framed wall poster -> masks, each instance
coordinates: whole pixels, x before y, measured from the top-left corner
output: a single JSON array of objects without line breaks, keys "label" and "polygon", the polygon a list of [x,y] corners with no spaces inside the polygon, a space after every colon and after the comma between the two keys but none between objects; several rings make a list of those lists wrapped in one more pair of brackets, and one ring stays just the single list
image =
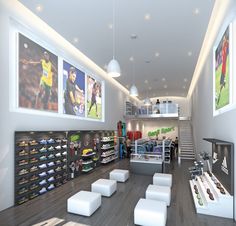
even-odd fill
[{"label": "framed wall poster", "polygon": [[18,79],[19,83],[18,100],[18,107],[23,108],[45,111],[58,112],[58,57],[45,48],[26,37],[20,33],[18,33],[19,58],[18,63]]},{"label": "framed wall poster", "polygon": [[102,119],[102,92],[102,83],[89,75],[87,75],[87,116],[88,118],[97,119]]},{"label": "framed wall poster", "polygon": [[230,90],[231,90],[230,65],[230,26],[228,26],[214,51],[214,80],[213,78],[214,92],[215,97],[214,100],[214,111],[218,112],[217,111],[224,108],[230,104],[231,93]]},{"label": "framed wall poster", "polygon": [[68,63],[65,61],[63,61],[63,113],[66,114],[79,116],[81,117],[85,117],[85,73],[81,71],[72,65]]}]

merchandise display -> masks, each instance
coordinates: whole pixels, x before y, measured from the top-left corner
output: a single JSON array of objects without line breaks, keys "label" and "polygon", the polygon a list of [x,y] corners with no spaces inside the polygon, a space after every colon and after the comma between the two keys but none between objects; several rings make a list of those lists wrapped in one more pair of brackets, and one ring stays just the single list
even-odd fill
[{"label": "merchandise display", "polygon": [[[57,186],[61,185],[67,181],[67,152],[65,148],[67,147],[66,132],[15,132],[15,161],[16,165],[15,170],[16,183],[15,184],[15,204],[18,205],[28,201],[28,200],[32,199],[53,189]],[[56,147],[62,147],[57,149]]]}]

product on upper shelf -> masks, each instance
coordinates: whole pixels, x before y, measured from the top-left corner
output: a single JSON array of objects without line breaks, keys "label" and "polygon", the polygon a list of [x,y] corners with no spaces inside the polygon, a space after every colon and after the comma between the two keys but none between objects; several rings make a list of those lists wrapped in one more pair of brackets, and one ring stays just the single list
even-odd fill
[{"label": "product on upper shelf", "polygon": [[63,142],[67,142],[67,139],[63,138],[62,141]]},{"label": "product on upper shelf", "polygon": [[61,171],[63,169],[60,167],[58,167],[54,170],[57,172]]},{"label": "product on upper shelf", "polygon": [[28,164],[28,160],[22,159],[23,160],[19,160],[18,165],[20,166]]},{"label": "product on upper shelf", "polygon": [[38,141],[37,143],[36,140],[31,140],[33,141],[29,141],[29,143],[31,146],[34,145],[38,145]]},{"label": "product on upper shelf", "polygon": [[34,157],[30,159],[30,163],[34,163],[38,162],[38,159]]},{"label": "product on upper shelf", "polygon": [[40,191],[39,189],[39,193],[42,194],[48,191],[46,189],[44,186]]},{"label": "product on upper shelf", "polygon": [[39,158],[41,162],[42,161],[47,160],[47,157],[44,155]]},{"label": "product on upper shelf", "polygon": [[33,155],[34,154],[38,154],[38,150],[34,149],[32,149],[31,151],[30,149],[30,154]]},{"label": "product on upper shelf", "polygon": [[28,192],[28,189],[24,187],[22,188],[18,191],[18,194],[22,194]]},{"label": "product on upper shelf", "polygon": [[28,142],[26,141],[22,141],[18,143],[18,146],[28,146]]},{"label": "product on upper shelf", "polygon": [[63,156],[67,155],[67,152],[65,150],[62,154]]},{"label": "product on upper shelf", "polygon": [[56,187],[58,187],[62,185],[62,183],[61,182],[57,182],[56,185]]},{"label": "product on upper shelf", "polygon": [[42,144],[46,145],[47,143],[48,142],[44,139],[43,139],[38,142],[41,144]]},{"label": "product on upper shelf", "polygon": [[61,161],[66,162],[67,162],[67,159],[65,158]]},{"label": "product on upper shelf", "polygon": [[55,173],[54,169],[52,169],[46,172],[49,174],[51,174]]},{"label": "product on upper shelf", "polygon": [[61,139],[58,138],[54,141],[57,143],[61,143]]},{"label": "product on upper shelf", "polygon": [[47,176],[46,172],[45,171],[41,173],[38,175],[41,177]]},{"label": "product on upper shelf", "polygon": [[48,149],[48,151],[53,151],[54,149],[53,145],[52,147],[51,145]]},{"label": "product on upper shelf", "polygon": [[55,165],[54,162],[51,162],[47,163],[48,167],[54,166]]},{"label": "product on upper shelf", "polygon": [[62,148],[66,149],[67,147],[67,145],[63,145]]},{"label": "product on upper shelf", "polygon": [[42,169],[47,168],[47,165],[46,164],[42,164],[38,166],[40,167],[38,168]]},{"label": "product on upper shelf", "polygon": [[38,170],[38,167],[37,166],[33,166],[30,168],[30,172],[33,172]]},{"label": "product on upper shelf", "polygon": [[34,183],[35,184],[33,184],[30,186],[30,190],[34,190],[34,189],[38,188],[38,185]]},{"label": "product on upper shelf", "polygon": [[49,182],[51,182],[55,180],[55,178],[53,176],[49,178],[48,181]]},{"label": "product on upper shelf", "polygon": [[93,154],[93,150],[91,149],[84,149],[82,153],[83,157],[84,156]]},{"label": "product on upper shelf", "polygon": [[64,169],[67,169],[67,166],[65,165],[64,164],[62,168]]},{"label": "product on upper shelf", "polygon": [[61,153],[59,152],[60,153],[56,153],[55,156],[57,157],[61,157]]},{"label": "product on upper shelf", "polygon": [[18,175],[23,175],[28,173],[29,171],[27,169],[23,169],[19,171]]},{"label": "product on upper shelf", "polygon": [[28,183],[28,179],[24,178],[20,178],[22,179],[19,179],[18,184],[21,185],[27,183]]},{"label": "product on upper shelf", "polygon": [[48,152],[46,151],[48,150],[44,147],[39,150],[42,154],[43,153]]},{"label": "product on upper shelf", "polygon": [[51,190],[55,188],[54,184],[50,184],[48,188],[46,189]]},{"label": "product on upper shelf", "polygon": [[44,179],[40,181],[39,184],[40,185],[42,186],[43,185],[47,183],[46,180],[47,179]]},{"label": "product on upper shelf", "polygon": [[28,198],[24,196],[25,197],[20,198],[17,203],[20,204],[21,204],[28,201],[29,199]]},{"label": "product on upper shelf", "polygon": [[30,193],[30,199],[32,199],[38,196],[39,194],[35,192],[34,191],[31,195]]},{"label": "product on upper shelf", "polygon": [[57,165],[61,164],[61,160],[57,160],[56,163]]},{"label": "product on upper shelf", "polygon": [[55,149],[57,150],[61,150],[61,146],[59,145],[60,146],[56,146]]},{"label": "product on upper shelf", "polygon": [[62,176],[58,174],[54,177],[57,179],[63,178],[62,177]]},{"label": "product on upper shelf", "polygon": [[48,159],[53,159],[54,157],[53,153],[52,155],[51,153],[49,156],[48,154]]},{"label": "product on upper shelf", "polygon": [[37,180],[39,177],[36,175],[32,175],[30,179],[32,181]]},{"label": "product on upper shelf", "polygon": [[48,145],[49,144],[51,144],[55,143],[55,140],[51,138],[52,139],[47,140]]},{"label": "product on upper shelf", "polygon": [[19,151],[18,155],[20,156],[24,156],[28,155],[28,151],[24,150],[20,150],[22,151]]}]

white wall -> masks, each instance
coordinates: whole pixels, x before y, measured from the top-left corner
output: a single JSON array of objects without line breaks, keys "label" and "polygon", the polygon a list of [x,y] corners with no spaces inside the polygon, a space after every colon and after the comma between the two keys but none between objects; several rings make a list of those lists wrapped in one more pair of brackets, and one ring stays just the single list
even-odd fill
[{"label": "white wall", "polygon": [[[0,41],[0,60],[1,64],[0,71],[0,75],[1,79],[0,86],[1,93],[0,98],[0,211],[13,205],[14,203],[14,131],[19,130],[29,130],[94,130],[98,129],[115,130],[117,121],[123,120],[124,102],[128,93],[125,89],[119,88],[117,84],[110,79],[105,81],[105,122],[79,120],[70,118],[62,118],[53,116],[44,116],[21,113],[18,113],[10,110],[10,102],[12,83],[9,75],[14,71],[10,62],[15,59],[10,59],[9,50],[13,44],[9,41],[10,35],[10,17],[26,26],[28,30],[38,37],[41,38],[46,38],[54,48],[59,50],[65,54],[69,59],[71,58],[74,62],[78,62],[82,65],[98,75],[103,79],[106,74],[93,63],[79,52],[73,49],[74,47],[72,46],[34,15],[30,12],[17,1],[15,0],[10,0],[6,1],[0,0],[0,32],[1,36]],[[51,37],[47,37],[47,34],[51,34]]]},{"label": "white wall", "polygon": [[[213,117],[213,51],[213,47],[215,44],[217,38],[222,35],[227,26],[232,19],[232,15],[235,15],[236,1],[232,1],[228,8],[224,14],[224,18],[219,26],[217,31],[218,37],[215,37],[212,43],[211,50],[208,55],[201,71],[200,76],[194,89],[193,93],[191,97],[192,114],[192,118],[194,141],[197,153],[204,151],[211,153],[211,144],[203,140],[203,138],[214,138],[232,142],[236,145],[236,137],[235,133],[236,119],[236,111],[235,109],[217,116]],[[235,42],[236,34],[236,29],[234,29],[234,34],[233,42]],[[234,49],[234,54],[233,58],[235,63],[236,56],[235,47]],[[234,179],[236,182],[236,168],[235,166]],[[236,85],[234,83],[234,89],[236,89]],[[233,75],[235,77],[235,69]],[[236,154],[235,156],[234,163],[236,159]],[[236,208],[235,210],[235,217],[236,215]],[[219,13],[223,13],[221,10]]]}]

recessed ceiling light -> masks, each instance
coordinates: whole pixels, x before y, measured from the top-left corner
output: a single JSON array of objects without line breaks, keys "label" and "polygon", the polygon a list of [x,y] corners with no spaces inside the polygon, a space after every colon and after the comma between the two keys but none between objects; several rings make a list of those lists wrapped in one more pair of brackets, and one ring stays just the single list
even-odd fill
[{"label": "recessed ceiling light", "polygon": [[157,51],[155,54],[155,57],[159,57],[160,55],[159,51],[158,53]]},{"label": "recessed ceiling light", "polygon": [[148,14],[145,14],[144,19],[146,20],[150,20],[151,18],[150,14],[146,13]]},{"label": "recessed ceiling light", "polygon": [[162,79],[163,82],[167,80],[166,79],[164,76]]},{"label": "recessed ceiling light", "polygon": [[41,12],[43,9],[42,5],[37,5],[36,7],[36,11],[39,12]]},{"label": "recessed ceiling light", "polygon": [[190,51],[188,51],[188,56],[192,56],[192,52]]},{"label": "recessed ceiling light", "polygon": [[144,83],[147,84],[148,84],[148,80],[145,80]]},{"label": "recessed ceiling light", "polygon": [[198,15],[200,12],[199,8],[195,8],[193,12],[195,15]]},{"label": "recessed ceiling light", "polygon": [[166,89],[168,86],[166,85],[162,86]]},{"label": "recessed ceiling light", "polygon": [[184,89],[186,89],[186,86],[181,87]]},{"label": "recessed ceiling light", "polygon": [[135,34],[131,34],[130,37],[132,39],[137,39],[138,36]]},{"label": "recessed ceiling light", "polygon": [[130,61],[134,61],[134,57],[132,55],[129,59]]},{"label": "recessed ceiling light", "polygon": [[186,78],[184,78],[184,82],[187,82],[189,80]]},{"label": "recessed ceiling light", "polygon": [[76,36],[73,40],[74,43],[78,43],[79,40]]},{"label": "recessed ceiling light", "polygon": [[108,26],[109,29],[113,29],[113,24],[111,23],[109,23]]}]

